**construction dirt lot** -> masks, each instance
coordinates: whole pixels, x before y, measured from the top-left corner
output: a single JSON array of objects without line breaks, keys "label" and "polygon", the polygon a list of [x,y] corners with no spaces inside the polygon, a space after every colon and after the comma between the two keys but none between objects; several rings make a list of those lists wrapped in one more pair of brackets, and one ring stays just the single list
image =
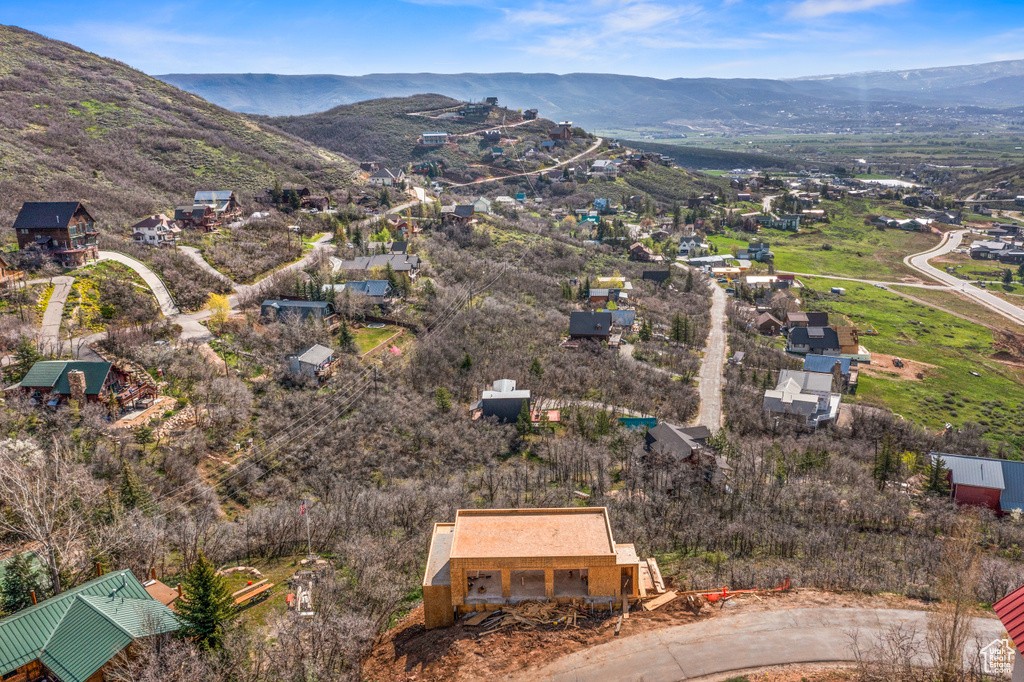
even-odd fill
[{"label": "construction dirt lot", "polygon": [[[418,607],[389,632],[374,649],[364,665],[363,679],[376,682],[399,681],[436,682],[482,680],[523,679],[527,669],[535,669],[572,653],[614,640],[617,617],[602,615],[578,620],[576,626],[550,625],[527,629],[503,629],[481,637],[484,627],[467,625],[464,618],[451,627],[425,630],[422,607]],[[827,608],[892,609],[927,610],[925,603],[894,595],[844,594],[810,590],[793,591],[760,596],[742,595],[718,605],[705,605],[695,617],[684,599],[679,598],[654,611],[633,611],[621,624],[620,638],[655,630],[744,614],[789,609]],[[807,665],[785,666],[746,674],[750,681],[794,682],[800,679],[827,682],[849,679],[847,673],[832,666]]]}]

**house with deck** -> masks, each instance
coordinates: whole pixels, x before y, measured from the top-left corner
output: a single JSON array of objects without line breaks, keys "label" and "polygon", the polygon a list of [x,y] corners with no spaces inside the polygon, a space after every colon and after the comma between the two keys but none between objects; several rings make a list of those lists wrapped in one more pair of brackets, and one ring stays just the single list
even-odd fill
[{"label": "house with deck", "polygon": [[570,314],[569,335],[571,340],[609,341],[611,337],[612,316],[610,312],[583,312],[575,311]]},{"label": "house with deck", "polygon": [[813,429],[835,421],[838,417],[841,395],[832,391],[832,375],[792,370],[781,370],[776,387],[764,392],[763,407],[770,415],[785,418],[790,418],[797,423]]},{"label": "house with deck", "polygon": [[266,299],[261,305],[260,320],[263,324],[278,321],[286,323],[316,321],[332,326],[338,323],[338,318],[333,303],[325,301],[315,301],[272,299]]},{"label": "house with deck", "polygon": [[213,209],[216,225],[220,226],[227,225],[242,218],[242,208],[234,192],[229,190],[215,190],[213,191],[196,191],[192,206],[208,206]]},{"label": "house with deck", "polygon": [[176,223],[163,214],[157,214],[148,217],[132,226],[133,239],[137,244],[162,247],[174,247],[180,236],[181,230]]},{"label": "house with deck", "polygon": [[518,419],[525,405],[529,411],[531,403],[531,391],[524,389],[517,389],[516,381],[509,379],[496,380],[490,389],[482,392],[480,399],[471,405],[471,409],[482,417],[493,417],[503,423],[515,423]]},{"label": "house with deck", "polygon": [[93,217],[81,202],[24,202],[13,226],[20,250],[34,248],[39,249],[45,257],[52,259],[66,267],[80,266],[98,258],[98,228]]},{"label": "house with deck", "polygon": [[496,611],[506,605],[531,600],[581,604],[596,609],[615,609],[665,589],[654,559],[640,560],[633,545],[615,543],[606,508],[571,507],[539,509],[462,509],[457,512],[454,523],[435,523],[432,534],[423,584],[424,617],[426,629],[449,626],[461,615],[477,611]]},{"label": "house with deck", "polygon": [[71,401],[109,404],[113,401],[121,409],[142,406],[149,406],[159,393],[156,384],[148,374],[132,371],[104,361],[60,361],[42,361],[35,363],[22,380],[6,389],[7,393],[17,392],[26,395],[33,404],[54,407],[64,405]]},{"label": "house with deck", "polygon": [[152,597],[129,569],[103,575],[15,613],[0,620],[0,678],[6,682],[38,682],[44,680],[59,680],[63,682],[103,682],[108,679],[109,665],[122,651],[138,640],[178,630],[182,626],[172,610]]}]

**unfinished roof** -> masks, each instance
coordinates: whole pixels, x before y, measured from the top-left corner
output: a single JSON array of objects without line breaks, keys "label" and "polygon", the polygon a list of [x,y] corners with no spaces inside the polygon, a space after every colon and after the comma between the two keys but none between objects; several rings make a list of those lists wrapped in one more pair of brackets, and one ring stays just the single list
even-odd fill
[{"label": "unfinished roof", "polygon": [[450,585],[450,559],[455,528],[455,523],[437,523],[434,527],[423,584],[425,586]]},{"label": "unfinished roof", "polygon": [[451,556],[461,558],[512,558],[590,556],[611,556],[616,552],[605,508],[581,508],[470,510],[460,510],[457,514]]},{"label": "unfinished roof", "polygon": [[993,608],[1010,637],[1019,651],[1024,649],[1024,585],[1004,597],[993,604]]}]

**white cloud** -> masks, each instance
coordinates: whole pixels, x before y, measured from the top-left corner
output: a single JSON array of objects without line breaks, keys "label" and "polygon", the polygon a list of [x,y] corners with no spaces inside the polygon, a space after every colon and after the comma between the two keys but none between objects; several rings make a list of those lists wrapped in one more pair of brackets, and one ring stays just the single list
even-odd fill
[{"label": "white cloud", "polygon": [[791,8],[788,15],[795,18],[816,18],[839,13],[851,13],[864,11],[880,7],[900,4],[910,0],[803,0]]}]

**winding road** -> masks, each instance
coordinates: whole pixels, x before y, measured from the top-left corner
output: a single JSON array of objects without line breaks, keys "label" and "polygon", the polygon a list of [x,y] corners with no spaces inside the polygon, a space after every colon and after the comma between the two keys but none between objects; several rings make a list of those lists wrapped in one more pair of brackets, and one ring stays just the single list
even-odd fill
[{"label": "winding road", "polygon": [[935,280],[946,284],[953,290],[972,299],[990,310],[1019,325],[1024,325],[1024,310],[994,295],[931,265],[928,261],[932,258],[944,255],[959,247],[967,230],[957,230],[945,233],[939,244],[931,250],[906,257],[903,263]]},{"label": "winding road", "polygon": [[[929,664],[931,659],[923,640],[928,624],[928,611],[850,608],[802,608],[737,614],[624,637],[568,655],[538,670],[534,669],[510,678],[517,681],[586,682],[612,680],[619,682],[675,682],[699,679],[721,679],[731,673],[794,663],[854,663],[858,650],[864,651],[895,626],[914,631],[919,648],[914,663]],[[1002,635],[1004,629],[997,619],[975,618],[971,624],[975,636],[969,639],[966,650],[968,656]]]},{"label": "winding road", "polygon": [[605,140],[602,138],[597,138],[595,143],[586,150],[568,159],[559,162],[551,166],[533,171],[514,174],[496,177],[484,178],[465,183],[447,185],[449,187],[454,188],[470,186],[519,177],[537,175],[542,172],[551,170],[565,166],[596,151]]}]

